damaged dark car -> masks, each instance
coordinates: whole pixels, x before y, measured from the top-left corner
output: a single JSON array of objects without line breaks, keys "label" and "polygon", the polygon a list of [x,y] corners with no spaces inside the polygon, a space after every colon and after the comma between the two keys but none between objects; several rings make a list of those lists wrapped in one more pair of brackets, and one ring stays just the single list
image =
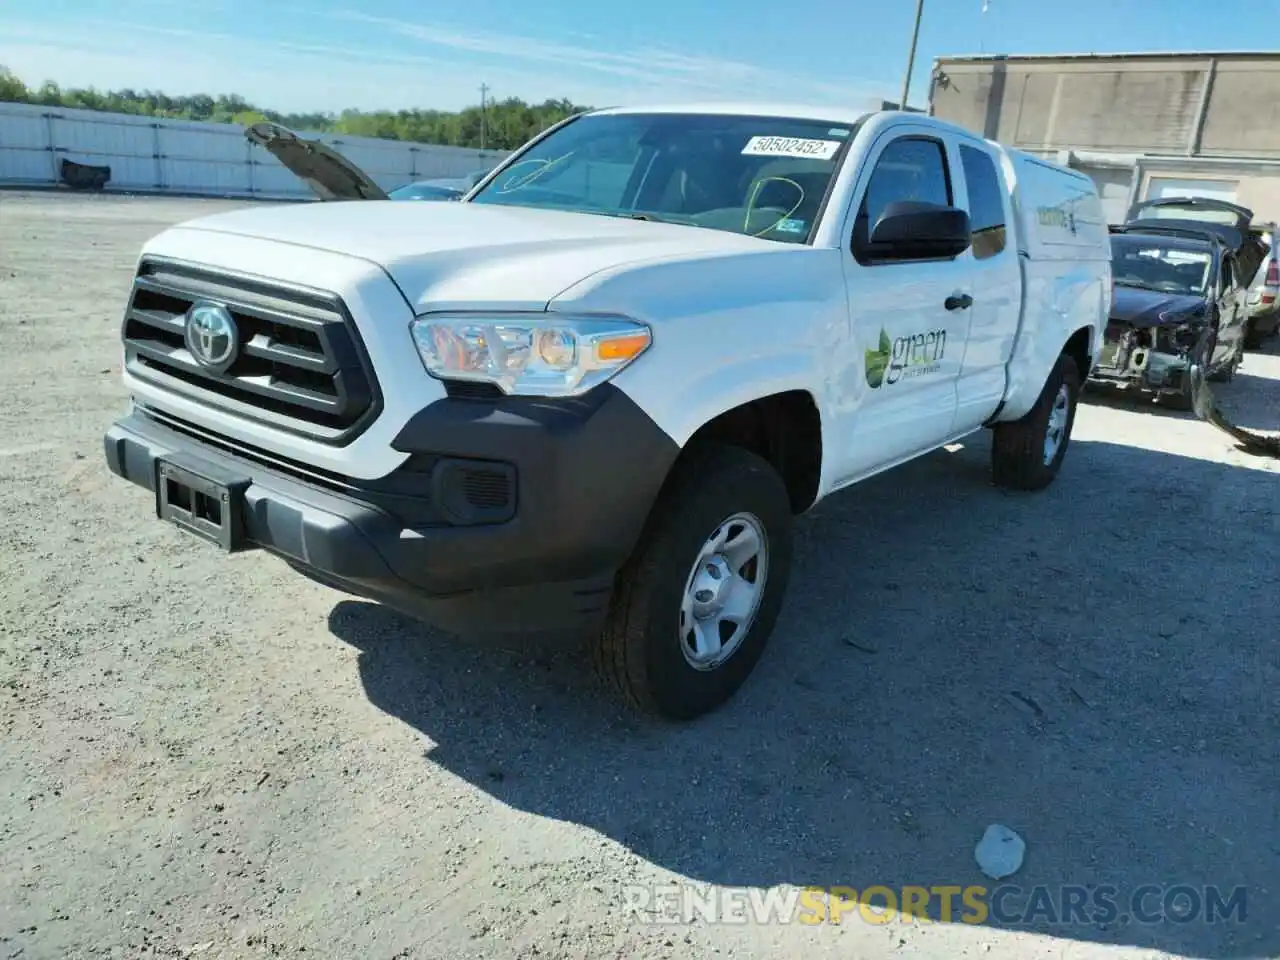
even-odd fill
[{"label": "damaged dark car", "polygon": [[1253,212],[1235,204],[1203,198],[1166,198],[1140,203],[1126,224],[1112,227],[1113,277],[1113,304],[1103,346],[1089,380],[1153,394],[1163,403],[1185,410],[1192,410],[1191,367],[1194,363],[1208,380],[1229,380],[1243,359],[1248,319],[1248,286],[1270,247],[1249,230]]}]

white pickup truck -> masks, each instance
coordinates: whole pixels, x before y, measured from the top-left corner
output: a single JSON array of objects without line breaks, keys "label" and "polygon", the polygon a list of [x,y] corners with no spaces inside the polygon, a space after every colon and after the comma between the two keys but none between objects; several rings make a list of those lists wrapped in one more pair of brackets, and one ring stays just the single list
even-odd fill
[{"label": "white pickup truck", "polygon": [[[397,607],[457,633],[578,628],[588,633],[606,681],[638,709],[689,720],[727,701],[756,665],[781,611],[792,559],[792,520],[835,491],[988,427],[995,482],[1014,489],[1041,489],[1058,474],[1071,433],[1079,386],[1096,357],[1112,298],[1109,236],[1094,184],[1084,175],[1008,149],[923,114],[722,106],[596,110],[555,125],[509,157],[458,202],[423,204],[370,200],[259,206],[200,218],[164,231],[143,248],[123,322],[124,381],[133,405],[104,438],[110,470],[152,492],[157,515],[230,550],[264,547],[316,581]],[[281,150],[314,180],[330,176],[332,199],[370,195],[358,172],[296,141]]]}]

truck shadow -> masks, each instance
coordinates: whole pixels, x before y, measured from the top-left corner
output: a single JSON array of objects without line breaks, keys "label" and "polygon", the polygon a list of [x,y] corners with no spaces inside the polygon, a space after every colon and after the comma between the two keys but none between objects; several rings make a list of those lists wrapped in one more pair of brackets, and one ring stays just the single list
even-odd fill
[{"label": "truck shadow", "polygon": [[[1166,402],[1156,400],[1153,395],[1133,390],[1128,390],[1105,383],[1089,382],[1081,393],[1080,403],[1128,411],[1138,411],[1156,416],[1192,421],[1197,419],[1194,413],[1178,409]],[[1222,384],[1215,383],[1211,385],[1216,397]]]},{"label": "truck shadow", "polygon": [[[1006,494],[989,486],[985,435],[971,447],[923,458],[837,495],[800,523],[791,593],[771,645],[754,676],[725,709],[692,725],[675,726],[628,716],[594,686],[580,651],[566,645],[483,645],[439,635],[374,604],[345,600],[330,615],[333,633],[358,648],[362,680],[373,703],[439,744],[426,757],[516,810],[586,826],[656,865],[695,881],[738,886],[997,886],[977,871],[972,848],[989,823],[1006,823],[1028,842],[1026,862],[1009,883],[1020,889],[982,922],[1066,939],[1138,946],[1224,960],[1279,952],[1280,814],[1274,801],[1280,753],[1280,671],[1272,603],[1280,570],[1273,474],[1107,443],[1075,440],[1060,481],[1041,495]],[[1159,911],[1163,893],[1178,885],[1196,892],[1202,908],[1187,919],[1144,922],[1061,916],[1068,889],[1095,891],[1113,886],[1118,915],[1150,884],[1142,906]],[[1227,900],[1243,886],[1245,913],[1211,924],[1203,913],[1207,895]],[[1038,914],[1025,915],[1031,889],[1048,891]]]}]

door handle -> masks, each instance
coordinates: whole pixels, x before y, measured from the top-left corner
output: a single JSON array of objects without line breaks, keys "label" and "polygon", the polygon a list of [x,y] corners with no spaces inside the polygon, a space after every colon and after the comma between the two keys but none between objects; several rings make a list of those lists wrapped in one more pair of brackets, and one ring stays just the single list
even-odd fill
[{"label": "door handle", "polygon": [[948,296],[944,302],[945,308],[949,311],[968,309],[973,303],[973,298],[967,294],[961,294]]}]

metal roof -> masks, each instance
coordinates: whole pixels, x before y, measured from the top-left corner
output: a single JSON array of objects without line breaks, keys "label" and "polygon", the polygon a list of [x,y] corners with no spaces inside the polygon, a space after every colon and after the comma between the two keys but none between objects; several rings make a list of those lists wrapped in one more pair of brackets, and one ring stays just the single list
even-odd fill
[{"label": "metal roof", "polygon": [[1215,58],[1259,60],[1273,59],[1280,63],[1280,51],[1238,50],[1222,50],[1218,51],[1159,51],[1095,53],[989,54],[965,54],[934,57],[934,64],[965,62],[1054,61],[1157,60],[1168,59],[1191,60],[1203,60]]}]

